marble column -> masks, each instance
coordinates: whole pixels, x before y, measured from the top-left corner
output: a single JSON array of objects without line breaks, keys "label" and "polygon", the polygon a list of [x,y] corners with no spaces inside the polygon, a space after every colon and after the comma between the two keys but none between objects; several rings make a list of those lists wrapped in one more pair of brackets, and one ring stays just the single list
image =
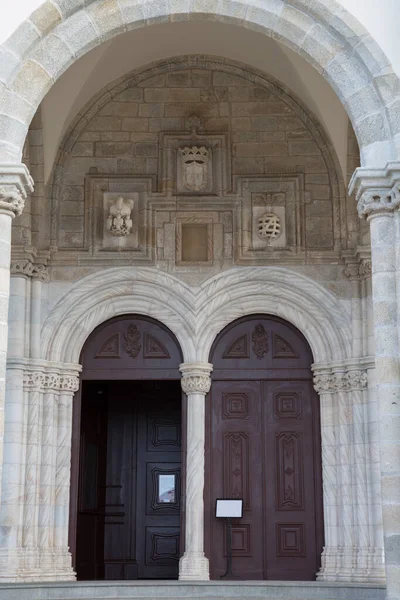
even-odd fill
[{"label": "marble column", "polygon": [[8,310],[10,283],[11,232],[11,224],[14,217],[22,214],[27,193],[33,191],[33,181],[25,165],[21,164],[0,164],[0,466],[3,462],[4,419],[5,385],[8,332]]},{"label": "marble column", "polygon": [[377,395],[378,403],[380,466],[385,558],[388,600],[400,600],[400,354],[399,338],[400,318],[400,229],[397,224],[400,201],[400,163],[389,163],[385,169],[357,169],[350,184],[350,193],[356,191],[359,215],[369,220],[371,237],[372,280]]},{"label": "marble column", "polygon": [[183,391],[187,394],[187,446],[186,469],[186,514],[185,551],[180,561],[179,574],[179,580],[209,580],[209,563],[204,554],[204,474],[205,432],[205,396],[210,391],[212,366],[208,363],[186,363],[179,366],[182,376],[181,382]]}]

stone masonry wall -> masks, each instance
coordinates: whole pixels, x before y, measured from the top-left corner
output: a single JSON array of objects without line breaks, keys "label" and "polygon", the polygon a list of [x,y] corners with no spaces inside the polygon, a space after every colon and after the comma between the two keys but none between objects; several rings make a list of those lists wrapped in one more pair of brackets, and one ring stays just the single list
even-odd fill
[{"label": "stone masonry wall", "polygon": [[193,115],[201,132],[224,132],[229,134],[231,149],[231,179],[228,192],[236,192],[238,177],[246,176],[257,177],[284,174],[302,174],[304,183],[304,208],[301,219],[305,219],[305,248],[323,251],[339,250],[346,245],[345,210],[337,167],[332,150],[318,125],[299,103],[280,87],[252,73],[247,77],[237,75],[234,69],[222,64],[203,61],[204,67],[200,68],[197,61],[196,68],[169,67],[169,72],[159,72],[152,68],[128,85],[118,85],[124,91],[109,90],[75,124],[60,151],[53,190],[53,203],[59,200],[56,243],[59,249],[83,249],[85,232],[85,174],[97,169],[98,173],[140,175],[154,177],[160,190],[160,132],[180,132],[190,129]]}]

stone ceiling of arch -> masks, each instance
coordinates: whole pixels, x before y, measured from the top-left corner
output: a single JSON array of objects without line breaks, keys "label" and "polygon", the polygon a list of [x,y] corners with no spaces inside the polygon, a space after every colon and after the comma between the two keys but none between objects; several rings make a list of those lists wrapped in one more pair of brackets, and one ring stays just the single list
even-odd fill
[{"label": "stone ceiling of arch", "polygon": [[[259,74],[215,57],[196,57],[190,56],[154,65],[152,69],[139,71],[99,94],[76,119],[61,147],[54,179],[53,202],[59,201],[58,222],[53,222],[52,240],[66,259],[77,252],[90,263],[93,258],[114,264],[116,250],[120,261],[127,260],[185,268],[190,265],[212,267],[217,271],[235,264],[256,264],[267,261],[304,261],[306,255],[322,261],[334,260],[346,241],[343,188],[335,155],[320,126],[288,92]],[[205,147],[209,151],[207,181],[198,188],[182,180],[186,172],[179,162],[183,146]],[[112,211],[110,207],[120,196],[133,203],[131,232],[117,240],[108,235],[105,225]],[[276,239],[264,239],[257,228],[265,214],[276,215],[278,221]],[[204,256],[185,253],[185,235],[200,235],[198,246],[204,245]],[[268,219],[262,226],[267,230],[271,225]]]},{"label": "stone ceiling of arch", "polygon": [[74,63],[53,87],[43,101],[42,112],[44,130],[45,180],[49,176],[61,136],[84,105],[100,90],[113,82],[116,78],[156,61],[187,54],[210,54],[236,60],[271,75],[291,89],[316,116],[322,124],[336,149],[345,179],[346,175],[346,160],[348,117],[340,101],[324,78],[313,67],[297,54],[277,41],[245,28],[235,27],[212,21],[191,21],[156,25],[150,28],[131,31],[101,45]]}]

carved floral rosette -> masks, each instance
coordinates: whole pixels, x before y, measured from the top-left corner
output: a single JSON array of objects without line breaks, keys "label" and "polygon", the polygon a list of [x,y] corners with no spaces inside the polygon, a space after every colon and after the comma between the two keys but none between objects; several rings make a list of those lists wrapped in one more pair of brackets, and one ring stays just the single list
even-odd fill
[{"label": "carved floral rosette", "polygon": [[211,379],[210,375],[213,368],[211,364],[207,363],[188,363],[180,365],[180,370],[182,374],[181,385],[183,390],[187,395],[194,394],[206,394],[209,392],[211,385]]}]

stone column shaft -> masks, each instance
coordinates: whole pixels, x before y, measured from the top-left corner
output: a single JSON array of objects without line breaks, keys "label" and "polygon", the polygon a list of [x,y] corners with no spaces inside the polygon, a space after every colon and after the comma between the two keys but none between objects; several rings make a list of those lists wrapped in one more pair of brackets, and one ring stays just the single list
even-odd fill
[{"label": "stone column shaft", "polygon": [[[0,164],[0,469],[2,468],[3,458],[4,414],[6,363],[8,332],[8,307],[9,301],[10,279],[11,235],[11,222],[14,217],[21,214],[28,191],[33,191],[33,181],[25,165],[21,164]],[[2,475],[2,470],[0,470],[0,480]]]},{"label": "stone column shaft", "polygon": [[183,580],[209,580],[209,563],[204,554],[204,483],[205,421],[205,396],[209,391],[211,384],[210,374],[212,370],[212,365],[205,363],[187,363],[180,366],[182,374],[182,389],[187,395],[188,400],[187,407],[187,447],[186,470],[186,517],[185,552],[180,561],[179,578]]},{"label": "stone column shaft", "polygon": [[398,212],[400,205],[400,163],[388,163],[385,169],[357,169],[350,185],[350,193],[355,190],[360,217],[366,217],[370,223],[371,241],[372,273],[376,376],[378,408],[381,493],[382,502],[387,594],[388,600],[400,600],[400,357],[399,353],[400,305],[400,227],[397,226]]}]

